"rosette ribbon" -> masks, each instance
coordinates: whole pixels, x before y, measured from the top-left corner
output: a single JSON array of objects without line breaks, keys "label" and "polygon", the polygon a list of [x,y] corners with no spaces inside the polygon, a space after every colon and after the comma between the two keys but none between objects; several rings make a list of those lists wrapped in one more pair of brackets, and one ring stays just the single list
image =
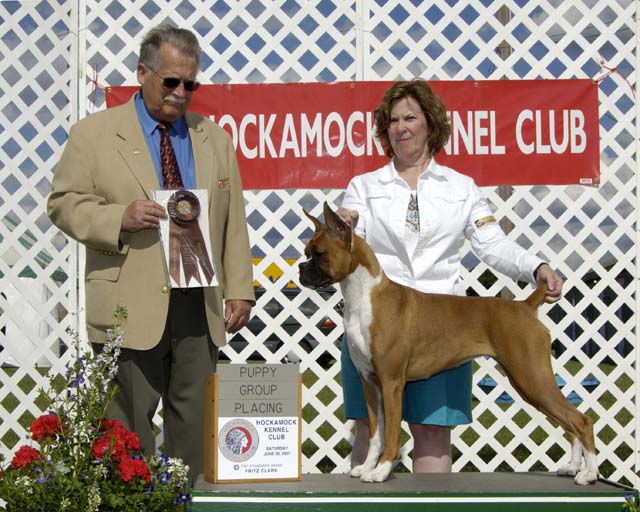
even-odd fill
[{"label": "rosette ribbon", "polygon": [[[167,204],[167,209],[170,221],[169,230],[169,273],[176,283],[180,283],[180,261],[184,271],[185,281],[187,287],[192,277],[201,285],[208,286],[212,281],[214,272],[198,222],[198,218],[201,209],[199,201],[195,194],[187,190],[179,190],[171,195]],[[206,281],[203,285],[200,274],[201,268]]]}]

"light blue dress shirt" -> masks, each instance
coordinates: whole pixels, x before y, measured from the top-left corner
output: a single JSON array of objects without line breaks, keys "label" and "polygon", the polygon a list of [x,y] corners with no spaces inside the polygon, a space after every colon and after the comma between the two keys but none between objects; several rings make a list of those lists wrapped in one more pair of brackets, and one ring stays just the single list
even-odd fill
[{"label": "light blue dress shirt", "polygon": [[[195,189],[196,185],[195,167],[192,148],[188,128],[184,117],[170,124],[170,138],[173,146],[184,187],[187,189]],[[162,173],[160,157],[160,133],[158,127],[158,120],[151,116],[145,107],[142,96],[141,90],[136,94],[134,102],[143,133],[149,149],[150,154],[154,163],[156,174],[158,178],[159,188],[162,188]]]}]

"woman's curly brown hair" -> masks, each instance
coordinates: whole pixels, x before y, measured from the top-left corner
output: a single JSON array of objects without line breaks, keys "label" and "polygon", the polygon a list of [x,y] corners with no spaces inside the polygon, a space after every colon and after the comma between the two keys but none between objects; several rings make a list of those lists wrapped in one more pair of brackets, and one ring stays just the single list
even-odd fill
[{"label": "woman's curly brown hair", "polygon": [[409,81],[398,81],[386,91],[378,107],[374,113],[377,135],[384,147],[387,156],[394,157],[394,152],[388,137],[388,128],[390,124],[390,116],[393,102],[406,97],[411,97],[419,103],[427,121],[428,131],[428,144],[431,157],[437,155],[449,139],[451,128],[443,102],[432,90],[426,81],[422,79],[414,79]]}]

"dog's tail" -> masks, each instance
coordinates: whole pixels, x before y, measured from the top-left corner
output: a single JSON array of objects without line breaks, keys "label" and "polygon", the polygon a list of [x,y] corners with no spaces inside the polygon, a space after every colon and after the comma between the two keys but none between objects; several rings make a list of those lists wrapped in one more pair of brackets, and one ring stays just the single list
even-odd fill
[{"label": "dog's tail", "polygon": [[525,301],[528,306],[534,309],[538,308],[544,301],[547,290],[547,286],[544,282],[537,287]]}]

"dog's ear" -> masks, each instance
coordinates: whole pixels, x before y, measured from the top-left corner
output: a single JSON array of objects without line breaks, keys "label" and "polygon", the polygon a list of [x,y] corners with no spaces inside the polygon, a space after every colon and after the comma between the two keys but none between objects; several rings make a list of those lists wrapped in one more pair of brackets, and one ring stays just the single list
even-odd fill
[{"label": "dog's ear", "polygon": [[313,223],[316,231],[319,229],[322,224],[319,220],[310,214],[305,210],[303,208],[303,212]]},{"label": "dog's ear", "polygon": [[345,244],[346,248],[350,251],[352,242],[352,231],[351,226],[344,221],[341,217],[330,208],[327,202],[324,202],[323,211],[326,224],[332,237],[342,240]]}]

